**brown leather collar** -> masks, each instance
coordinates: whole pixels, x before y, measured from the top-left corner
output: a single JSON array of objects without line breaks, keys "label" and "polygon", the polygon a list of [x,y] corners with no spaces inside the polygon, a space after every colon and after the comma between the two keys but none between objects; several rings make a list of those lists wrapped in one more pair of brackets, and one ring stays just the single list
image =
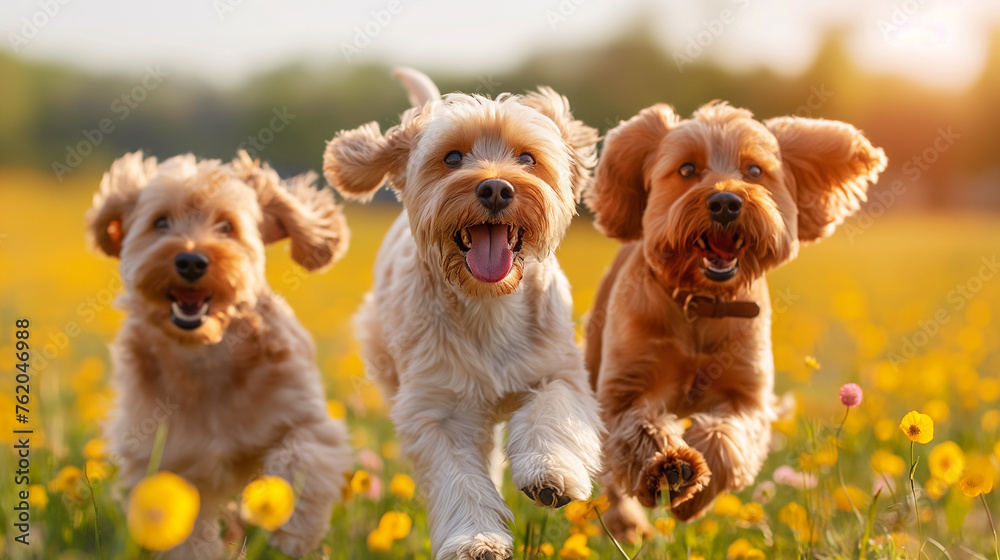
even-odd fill
[{"label": "brown leather collar", "polygon": [[710,318],[719,318],[732,317],[752,319],[758,316],[760,312],[760,306],[757,302],[749,301],[728,301],[720,299],[715,295],[688,291],[678,288],[673,291],[672,297],[681,305],[685,318],[691,323],[701,317]]}]

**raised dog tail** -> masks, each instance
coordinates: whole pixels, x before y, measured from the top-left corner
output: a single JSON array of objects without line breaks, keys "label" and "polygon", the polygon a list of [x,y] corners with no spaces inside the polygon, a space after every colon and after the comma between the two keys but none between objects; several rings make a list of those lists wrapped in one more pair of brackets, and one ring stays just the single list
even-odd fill
[{"label": "raised dog tail", "polygon": [[429,102],[440,99],[441,95],[437,87],[430,78],[421,72],[411,68],[405,67],[395,67],[392,72],[395,77],[401,81],[407,91],[409,100],[412,105],[416,107],[422,106]]}]

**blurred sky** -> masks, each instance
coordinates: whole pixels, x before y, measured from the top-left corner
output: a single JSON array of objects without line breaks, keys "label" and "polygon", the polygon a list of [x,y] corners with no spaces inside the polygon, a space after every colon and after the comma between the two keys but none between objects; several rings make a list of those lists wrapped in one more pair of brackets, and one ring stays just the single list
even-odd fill
[{"label": "blurred sky", "polygon": [[[147,64],[161,64],[175,75],[200,76],[226,85],[296,59],[318,64],[345,61],[345,45],[359,49],[350,55],[350,63],[382,61],[430,70],[448,70],[486,75],[511,68],[542,47],[568,48],[605,42],[642,20],[655,30],[668,54],[707,56],[733,69],[765,65],[783,73],[796,73],[811,61],[823,31],[837,26],[848,29],[851,52],[859,65],[873,72],[901,74],[941,88],[960,89],[979,76],[991,31],[1000,25],[1000,0],[669,0],[505,0],[501,1],[411,0],[287,0],[282,2],[258,0],[4,0],[2,10],[3,51],[19,55],[28,59],[61,61],[92,70],[140,73]],[[372,12],[380,13],[384,23],[391,4],[397,11],[383,26]],[[47,17],[42,8],[60,3],[57,15]],[[30,21],[46,22],[31,36]]]}]

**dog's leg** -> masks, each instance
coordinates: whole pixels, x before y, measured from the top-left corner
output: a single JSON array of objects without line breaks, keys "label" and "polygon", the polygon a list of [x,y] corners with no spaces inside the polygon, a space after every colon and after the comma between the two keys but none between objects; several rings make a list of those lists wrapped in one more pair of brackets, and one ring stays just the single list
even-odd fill
[{"label": "dog's leg", "polygon": [[689,500],[708,484],[712,475],[701,453],[687,444],[683,438],[684,424],[673,414],[667,413],[657,414],[638,403],[622,410],[608,422],[610,434],[605,446],[605,458],[616,483],[630,494],[635,495],[643,506],[651,508],[659,504],[663,488],[668,488],[671,507]]},{"label": "dog's leg", "polygon": [[710,413],[699,413],[691,416],[692,425],[685,434],[686,441],[703,455],[712,473],[711,482],[688,501],[673,507],[673,513],[679,520],[687,520],[700,514],[708,507],[718,494],[724,491],[741,489],[753,482],[767,456],[771,432],[769,419],[765,410],[746,409],[738,411],[727,403]]},{"label": "dog's leg", "polygon": [[292,517],[269,537],[271,544],[287,555],[298,558],[303,556],[318,547],[329,529],[329,521],[334,503],[339,500],[351,462],[347,433],[342,423],[331,419],[326,419],[320,422],[295,427],[285,437],[280,445],[265,455],[264,470],[266,474],[281,476],[291,483],[300,478],[302,487]]},{"label": "dog's leg", "polygon": [[415,478],[426,500],[432,545],[436,560],[505,560],[512,557],[512,537],[507,526],[511,513],[499,494],[490,476],[488,460],[493,444],[493,423],[483,412],[483,407],[446,402],[448,398],[431,390],[408,390],[404,388],[394,406],[392,415],[402,444],[402,452],[413,462]]},{"label": "dog's leg", "polygon": [[[590,391],[583,385],[573,385],[562,379],[546,381],[530,394],[526,403],[511,416],[507,454],[511,470],[513,483],[540,506],[560,508],[573,500],[582,500],[590,497],[592,489],[592,478],[601,473],[600,439],[603,429],[597,412],[598,406]],[[580,372],[579,379],[584,379],[584,373]]]},{"label": "dog's leg", "polygon": [[604,516],[604,521],[614,537],[620,541],[634,543],[640,533],[646,538],[652,537],[654,531],[649,523],[647,513],[635,497],[630,496],[616,484],[611,476],[604,475],[602,479],[605,492],[609,499],[609,507]]}]

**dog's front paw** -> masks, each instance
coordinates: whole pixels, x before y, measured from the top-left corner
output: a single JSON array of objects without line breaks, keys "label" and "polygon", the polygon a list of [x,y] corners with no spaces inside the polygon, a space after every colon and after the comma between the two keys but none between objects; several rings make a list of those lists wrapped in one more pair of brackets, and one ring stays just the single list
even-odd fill
[{"label": "dog's front paw", "polygon": [[572,501],[570,497],[563,495],[559,489],[548,487],[537,488],[533,487],[521,488],[521,491],[530,498],[535,500],[537,506],[542,507],[560,508],[566,505]]},{"label": "dog's front paw", "polygon": [[448,539],[442,547],[436,558],[440,560],[512,560],[512,544],[508,538],[496,533],[480,533],[473,536],[459,536]]},{"label": "dog's front paw", "polygon": [[682,447],[668,450],[663,453],[657,453],[647,461],[642,470],[635,488],[635,495],[643,506],[650,508],[658,506],[661,495],[661,489],[669,489],[670,507],[675,507],[690,499],[699,491],[707,486],[711,477],[711,473],[701,453],[691,447]]}]

